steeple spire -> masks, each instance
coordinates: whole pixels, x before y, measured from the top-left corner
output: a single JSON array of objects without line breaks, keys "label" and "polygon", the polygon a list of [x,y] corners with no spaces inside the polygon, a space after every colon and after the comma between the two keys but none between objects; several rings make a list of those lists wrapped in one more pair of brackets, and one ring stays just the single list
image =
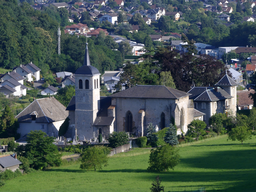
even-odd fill
[{"label": "steeple spire", "polygon": [[83,65],[88,66],[90,66],[89,51],[88,50],[88,44],[86,41],[86,48],[85,52],[84,61]]}]

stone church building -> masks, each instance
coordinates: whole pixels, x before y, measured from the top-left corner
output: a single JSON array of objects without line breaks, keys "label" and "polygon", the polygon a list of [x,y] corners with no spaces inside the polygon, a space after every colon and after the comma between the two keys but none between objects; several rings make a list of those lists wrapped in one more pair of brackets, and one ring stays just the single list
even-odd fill
[{"label": "stone church building", "polygon": [[137,136],[141,136],[145,135],[145,130],[149,123],[152,123],[160,129],[169,126],[170,123],[175,123],[178,129],[176,134],[186,133],[188,124],[195,119],[204,120],[207,111],[200,111],[199,109],[195,109],[193,99],[190,98],[192,94],[181,91],[168,87],[160,85],[139,85],[117,93],[112,95],[109,97],[100,97],[100,74],[97,68],[90,65],[88,46],[87,44],[83,66],[77,69],[75,73],[75,95],[70,102],[67,108],[69,112],[69,132],[71,137],[73,138],[75,134],[75,129],[77,129],[77,133],[80,140],[93,140],[97,139],[100,132],[105,139],[113,132],[125,131]]}]

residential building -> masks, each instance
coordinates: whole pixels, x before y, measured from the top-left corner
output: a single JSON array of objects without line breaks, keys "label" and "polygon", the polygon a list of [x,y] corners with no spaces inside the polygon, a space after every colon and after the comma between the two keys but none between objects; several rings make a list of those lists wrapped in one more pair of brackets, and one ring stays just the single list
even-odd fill
[{"label": "residential building", "polygon": [[41,91],[41,95],[56,95],[58,90],[58,89],[52,86],[50,86]]},{"label": "residential building", "polygon": [[108,13],[104,15],[99,18],[99,20],[100,22],[107,21],[111,23],[112,24],[116,24],[118,19],[118,15],[115,13]]},{"label": "residential building", "polygon": [[40,79],[40,73],[41,69],[36,66],[36,65],[31,62],[29,63],[26,65],[25,65],[31,72],[32,70],[32,77],[36,78],[35,79],[35,81],[39,81]]},{"label": "residential building", "polygon": [[25,79],[26,81],[31,82],[33,81],[32,75],[32,71],[24,65],[19,65],[19,66],[14,68],[13,71],[17,73]]},{"label": "residential building", "polygon": [[15,155],[12,155],[0,156],[0,172],[3,172],[7,170],[12,170],[10,171],[15,172],[18,168],[19,170],[19,165],[22,164],[17,158],[17,157],[16,153]]},{"label": "residential building", "polygon": [[255,94],[255,91],[253,90],[243,90],[241,91],[237,91],[237,97],[238,101],[237,102],[237,106],[238,110],[248,110],[253,108],[253,103],[254,105],[253,98],[249,95],[254,94]]}]

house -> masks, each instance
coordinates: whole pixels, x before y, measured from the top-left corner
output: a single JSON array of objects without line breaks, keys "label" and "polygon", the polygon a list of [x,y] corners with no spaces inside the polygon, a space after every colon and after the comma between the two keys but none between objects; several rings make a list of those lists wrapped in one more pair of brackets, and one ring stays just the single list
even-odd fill
[{"label": "house", "polygon": [[67,77],[67,76],[71,76],[72,74],[72,72],[63,71],[61,72],[56,72],[56,77],[58,78],[62,78],[63,79]]},{"label": "house", "polygon": [[15,155],[12,155],[0,156],[0,172],[2,172],[6,170],[10,170],[14,172],[18,169],[19,169],[19,165],[22,164],[17,158],[17,157],[16,153]]},{"label": "house", "polygon": [[139,30],[139,25],[132,25],[131,28],[132,28],[129,32],[131,33],[140,31]]},{"label": "house", "polygon": [[87,25],[88,24],[77,23],[79,24],[74,24],[70,26],[66,26],[65,28],[69,33],[70,34],[76,33],[81,34],[85,34],[91,31],[89,29]]},{"label": "house", "polygon": [[56,95],[58,90],[58,89],[52,86],[48,86],[48,87],[41,91],[41,95]]},{"label": "house", "polygon": [[245,110],[252,109],[253,107],[254,102],[253,101],[252,97],[250,97],[250,94],[254,94],[256,92],[253,90],[243,90],[241,91],[237,91],[237,99],[238,97],[237,106],[238,110]]},{"label": "house", "polygon": [[144,22],[148,25],[151,25],[151,19],[147,17],[143,17]]},{"label": "house", "polygon": [[256,70],[256,64],[247,64],[246,66],[246,70],[245,70],[249,76],[255,72]]},{"label": "house", "polygon": [[146,2],[148,5],[152,5],[153,4],[153,0],[140,0],[140,3]]},{"label": "house", "polygon": [[16,91],[11,94],[14,96],[19,96],[17,97],[26,96],[26,93],[27,87],[23,85],[17,81],[11,78],[7,80],[6,80],[0,84],[3,86],[6,85],[10,87]]},{"label": "house", "polygon": [[255,21],[253,17],[245,17],[244,16],[243,21],[248,22],[254,22]]},{"label": "house", "polygon": [[235,51],[238,47],[239,46],[236,46],[232,47],[219,47],[218,50],[218,59],[222,59],[220,58],[225,54],[230,53],[228,52]]},{"label": "house", "polygon": [[132,51],[131,51],[133,55],[138,56],[145,54],[145,48],[144,44],[138,43],[131,41],[129,41],[130,46],[132,47]]},{"label": "house", "polygon": [[256,47],[239,47],[235,49],[235,53],[237,54],[246,53],[252,53],[256,54]]},{"label": "house", "polygon": [[112,93],[116,91],[116,87],[115,89],[116,84],[120,81],[120,76],[122,72],[123,71],[104,71],[106,72],[102,75],[101,79],[103,84],[107,87],[108,91],[110,91]]},{"label": "house", "polygon": [[209,120],[211,116],[217,113],[226,113],[231,115],[234,116],[236,115],[237,93],[236,88],[237,85],[232,78],[225,74],[220,80],[218,83],[216,83],[214,87],[193,87],[192,89],[188,91],[188,94],[190,94],[189,98],[193,100],[194,106],[194,108],[205,114],[204,119],[204,121],[208,124]]},{"label": "house", "polygon": [[176,21],[178,21],[180,18],[180,13],[178,12],[166,12],[166,16],[170,16],[172,18]]},{"label": "house", "polygon": [[107,29],[97,28],[99,29],[93,30],[92,30],[88,33],[86,34],[89,36],[93,36],[97,37],[101,31],[105,33],[106,37],[108,34]]},{"label": "house", "polygon": [[0,92],[6,96],[7,98],[13,95],[13,94],[16,90],[11,87],[7,85],[0,85]]},{"label": "house", "polygon": [[171,41],[170,38],[171,40],[172,36],[162,36],[162,42],[166,42],[166,43]]},{"label": "house", "polygon": [[24,78],[22,76],[17,73],[13,71],[12,72],[8,72],[3,75],[0,77],[0,81],[3,82],[10,79],[13,79],[23,85],[24,83]]},{"label": "house", "polygon": [[108,13],[99,18],[99,20],[100,22],[107,21],[111,23],[112,24],[116,24],[118,16],[116,13]]},{"label": "house", "polygon": [[31,131],[40,130],[46,133],[47,135],[57,137],[60,127],[68,115],[67,111],[65,110],[65,106],[64,106],[57,100],[53,97],[49,97],[47,98],[43,98],[34,100],[31,104],[26,107],[23,111],[19,113],[16,117],[18,119],[19,125],[17,132],[20,133],[21,137],[25,136],[27,134]]},{"label": "house", "polygon": [[229,6],[225,7],[222,7],[222,11],[226,13],[231,14],[233,12],[233,8],[231,7],[227,7]]},{"label": "house", "polygon": [[119,5],[117,6],[123,7],[124,5],[124,0],[113,0]]},{"label": "house", "polygon": [[35,79],[35,81],[39,81],[40,79],[40,73],[41,69],[36,66],[36,65],[31,62],[26,65],[26,66],[31,72],[32,70],[32,75]]},{"label": "house", "polygon": [[157,41],[161,42],[162,40],[162,35],[149,35],[149,36],[152,40],[153,41]]},{"label": "house", "polygon": [[165,9],[161,8],[155,8],[157,9],[152,9],[148,10],[147,15],[147,17],[151,19],[152,20],[156,21],[156,20],[160,19],[161,16],[165,16]]},{"label": "house", "polygon": [[105,1],[103,0],[96,0],[94,3],[95,7],[96,5],[101,6],[105,6]]},{"label": "house", "polygon": [[64,2],[59,2],[61,3],[53,3],[51,4],[58,8],[66,8],[70,6],[68,4]]},{"label": "house", "polygon": [[33,81],[32,75],[32,71],[29,69],[24,65],[19,65],[19,66],[14,68],[13,71],[17,73],[23,77],[26,81],[31,82]]},{"label": "house", "polygon": [[66,86],[70,86],[68,85],[75,86],[75,77],[73,74],[69,76],[66,76],[62,81],[62,88],[64,88]]},{"label": "house", "polygon": [[227,21],[229,22],[230,20],[230,16],[226,14],[220,14],[218,17],[220,20]]},{"label": "house", "polygon": [[90,65],[88,45],[86,45],[85,57],[83,66],[77,69],[75,73],[75,87],[76,95],[71,100],[67,108],[69,112],[69,130],[77,129],[78,135],[73,135],[74,136],[78,136],[80,140],[97,140],[99,134],[106,138],[114,131],[118,132],[123,131],[140,136],[144,136],[146,128],[149,123],[156,125],[161,129],[168,126],[172,121],[178,127],[178,134],[186,133],[188,124],[194,119],[203,118],[204,113],[194,110],[193,101],[189,99],[189,94],[188,93],[160,85],[142,85],[133,87],[104,98],[100,98],[100,88],[99,84],[100,74],[97,68]]},{"label": "house", "polygon": [[256,64],[256,56],[251,56],[251,63]]}]

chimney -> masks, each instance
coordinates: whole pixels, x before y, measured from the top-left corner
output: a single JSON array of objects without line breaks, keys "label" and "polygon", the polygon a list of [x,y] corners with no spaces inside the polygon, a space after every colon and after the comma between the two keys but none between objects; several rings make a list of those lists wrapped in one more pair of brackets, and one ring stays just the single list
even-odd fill
[{"label": "chimney", "polygon": [[14,158],[17,159],[17,155],[16,152]]}]

